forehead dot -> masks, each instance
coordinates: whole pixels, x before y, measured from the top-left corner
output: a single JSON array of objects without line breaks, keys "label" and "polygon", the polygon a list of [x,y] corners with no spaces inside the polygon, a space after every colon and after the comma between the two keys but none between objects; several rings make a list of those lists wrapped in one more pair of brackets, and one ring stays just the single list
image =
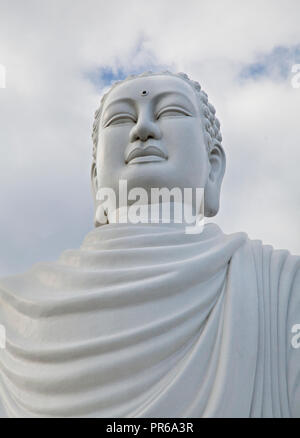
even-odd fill
[{"label": "forehead dot", "polygon": [[146,90],[142,90],[141,93],[142,96],[147,96],[149,93],[150,92]]}]

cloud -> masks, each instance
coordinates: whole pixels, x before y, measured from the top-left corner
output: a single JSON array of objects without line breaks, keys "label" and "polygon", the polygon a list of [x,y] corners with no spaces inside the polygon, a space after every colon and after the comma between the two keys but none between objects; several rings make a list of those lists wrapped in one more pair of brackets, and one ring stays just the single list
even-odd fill
[{"label": "cloud", "polygon": [[286,80],[290,76],[291,72],[291,66],[295,64],[299,61],[300,57],[300,45],[289,47],[276,47],[269,53],[263,55],[261,54],[255,62],[247,65],[241,70],[240,74],[240,78],[246,80],[253,78],[258,79],[265,77],[271,78],[275,80]]},{"label": "cloud", "polygon": [[93,208],[89,177],[92,148],[91,131],[93,116],[103,89],[113,80],[146,70],[165,70],[184,71],[201,84],[208,93],[220,119],[227,157],[227,170],[224,182],[221,211],[216,219],[227,232],[248,231],[250,236],[300,254],[299,223],[300,219],[299,190],[300,90],[292,88],[289,73],[293,63],[299,63],[300,30],[298,21],[300,6],[298,1],[259,1],[245,2],[225,0],[211,2],[166,0],[162,1],[121,0],[69,0],[29,1],[2,0],[0,24],[0,63],[6,66],[7,89],[0,89],[0,147],[1,151],[0,188],[0,275],[27,269],[35,261],[55,259],[63,249],[79,246],[84,236],[92,227]]}]

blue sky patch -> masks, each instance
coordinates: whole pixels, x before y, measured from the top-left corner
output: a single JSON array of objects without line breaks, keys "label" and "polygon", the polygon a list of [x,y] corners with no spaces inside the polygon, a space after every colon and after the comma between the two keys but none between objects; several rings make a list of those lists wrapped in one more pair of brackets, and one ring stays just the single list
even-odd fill
[{"label": "blue sky patch", "polygon": [[129,75],[139,74],[148,71],[158,72],[167,70],[174,71],[174,66],[158,63],[156,56],[147,46],[147,39],[142,34],[137,40],[132,50],[130,50],[126,59],[126,66],[124,59],[115,58],[113,66],[104,65],[86,73],[85,76],[98,90],[104,87],[109,86],[116,81],[125,79]]},{"label": "blue sky patch", "polygon": [[132,75],[139,74],[148,71],[158,72],[168,70],[172,71],[172,67],[164,65],[158,64],[152,64],[146,63],[138,68],[134,68],[130,70],[120,68],[116,70],[110,67],[101,67],[93,71],[87,73],[86,76],[92,83],[98,89],[108,86],[117,81],[125,79],[127,76]]},{"label": "blue sky patch", "polygon": [[256,80],[265,77],[272,77],[279,80],[286,79],[290,75],[291,71],[292,65],[300,63],[300,44],[292,47],[288,47],[280,46],[273,49],[270,53],[261,55],[258,56],[256,61],[244,66],[240,72],[239,77],[242,80],[252,79]]}]

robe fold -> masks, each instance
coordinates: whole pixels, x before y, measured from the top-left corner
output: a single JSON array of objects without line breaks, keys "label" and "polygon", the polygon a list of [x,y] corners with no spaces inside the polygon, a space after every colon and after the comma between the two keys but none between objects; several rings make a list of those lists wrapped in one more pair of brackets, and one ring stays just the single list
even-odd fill
[{"label": "robe fold", "polygon": [[186,234],[181,224],[109,224],[90,231],[79,249],[65,251],[56,262],[36,264],[25,273],[0,279],[0,322],[6,329],[6,346],[0,350],[0,397],[3,417],[179,417],[300,417],[300,350],[292,345],[292,327],[300,322],[300,258],[257,241],[250,241],[245,233],[226,235],[214,224],[207,224],[201,234]]}]

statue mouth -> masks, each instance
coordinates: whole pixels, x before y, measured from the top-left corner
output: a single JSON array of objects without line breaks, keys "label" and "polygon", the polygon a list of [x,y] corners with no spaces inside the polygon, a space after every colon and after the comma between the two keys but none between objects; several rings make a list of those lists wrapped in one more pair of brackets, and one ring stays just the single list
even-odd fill
[{"label": "statue mouth", "polygon": [[126,164],[135,164],[142,163],[157,162],[166,160],[168,158],[166,154],[166,153],[159,148],[153,145],[148,146],[144,148],[140,147],[137,147],[131,151],[128,155],[126,159]]}]

